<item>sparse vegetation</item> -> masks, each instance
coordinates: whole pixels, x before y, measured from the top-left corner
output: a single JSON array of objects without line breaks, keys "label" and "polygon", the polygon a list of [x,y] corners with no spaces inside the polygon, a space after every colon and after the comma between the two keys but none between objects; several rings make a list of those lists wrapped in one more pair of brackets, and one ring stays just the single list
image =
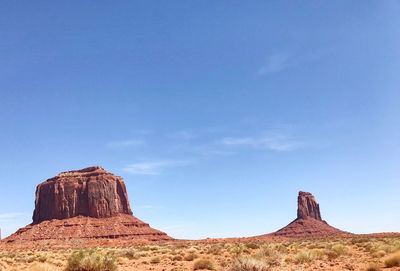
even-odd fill
[{"label": "sparse vegetation", "polygon": [[381,271],[381,268],[376,264],[371,264],[367,267],[366,271]]},{"label": "sparse vegetation", "polygon": [[201,270],[199,269],[206,270],[214,270],[214,263],[209,259],[199,259],[194,262],[194,270]]},{"label": "sparse vegetation", "polygon": [[397,253],[390,255],[386,258],[384,262],[386,267],[399,267],[400,265],[400,252],[398,253]]},{"label": "sparse vegetation", "polygon": [[123,271],[160,270],[172,271],[195,270],[257,271],[300,270],[353,270],[376,271],[382,270],[393,271],[399,269],[400,263],[400,238],[369,238],[302,240],[296,240],[281,242],[259,241],[247,242],[223,242],[219,243],[185,242],[161,244],[134,245],[129,247],[117,248],[101,248],[89,250],[77,251],[71,249],[50,251],[0,251],[0,271],[115,271],[118,265],[118,270]]},{"label": "sparse vegetation", "polygon": [[184,257],[185,262],[186,261],[192,261],[197,258],[198,258],[197,254],[193,253],[190,253],[188,254]]},{"label": "sparse vegetation", "polygon": [[67,261],[67,265],[64,271],[113,271],[117,269],[114,257],[108,253],[104,253],[98,250],[91,250],[87,251],[81,251],[73,253]]},{"label": "sparse vegetation", "polygon": [[157,264],[161,262],[161,261],[160,257],[153,257],[152,259],[151,257],[150,263],[153,264]]},{"label": "sparse vegetation", "polygon": [[263,261],[259,259],[252,257],[247,257],[249,256],[245,257],[241,257],[235,260],[230,269],[230,271],[268,271],[270,266]]}]

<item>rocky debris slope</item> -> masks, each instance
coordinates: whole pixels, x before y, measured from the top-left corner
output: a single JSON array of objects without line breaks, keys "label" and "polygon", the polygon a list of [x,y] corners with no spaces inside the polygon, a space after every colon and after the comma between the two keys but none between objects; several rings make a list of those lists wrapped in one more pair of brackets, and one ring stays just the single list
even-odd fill
[{"label": "rocky debris slope", "polygon": [[7,243],[31,243],[36,241],[53,240],[73,240],[77,243],[81,240],[108,239],[141,240],[154,241],[172,239],[166,234],[152,228],[147,224],[133,216],[131,210],[125,185],[123,179],[108,172],[100,167],[90,167],[84,169],[64,172],[38,185],[36,191],[35,209],[33,215],[33,223],[21,229],[3,241]]},{"label": "rocky debris slope", "polygon": [[339,235],[345,235],[350,233],[348,233],[340,230],[331,226],[325,221],[321,217],[319,205],[312,194],[308,192],[304,192],[300,191],[298,195],[298,201],[297,218],[285,227],[281,229],[276,232],[271,234],[272,236],[291,237],[325,237]]}]

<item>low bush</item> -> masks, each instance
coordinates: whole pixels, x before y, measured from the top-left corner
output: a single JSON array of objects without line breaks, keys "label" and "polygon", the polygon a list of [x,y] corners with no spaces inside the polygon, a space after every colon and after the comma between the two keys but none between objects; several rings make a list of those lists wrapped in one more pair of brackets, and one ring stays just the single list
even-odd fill
[{"label": "low bush", "polygon": [[209,259],[199,259],[194,262],[194,270],[214,270],[214,263]]},{"label": "low bush", "polygon": [[157,264],[161,262],[161,259],[158,257],[153,257],[152,259],[151,257],[150,263],[153,264]]},{"label": "low bush", "polygon": [[381,268],[376,264],[373,264],[369,265],[366,269],[366,271],[381,271]]},{"label": "low bush", "polygon": [[386,258],[384,262],[386,267],[399,267],[400,265],[400,253],[397,253],[390,255]]},{"label": "low bush", "polygon": [[73,253],[67,260],[67,265],[64,271],[115,271],[117,268],[114,257],[110,254],[102,252],[98,250],[91,250],[87,251],[81,251]]},{"label": "low bush", "polygon": [[270,270],[270,266],[265,262],[259,259],[252,257],[239,257],[239,258],[235,260],[231,266],[230,271],[266,271]]},{"label": "low bush", "polygon": [[188,254],[184,257],[185,262],[186,261],[192,261],[197,258],[198,258],[197,254],[191,253],[190,253]]}]

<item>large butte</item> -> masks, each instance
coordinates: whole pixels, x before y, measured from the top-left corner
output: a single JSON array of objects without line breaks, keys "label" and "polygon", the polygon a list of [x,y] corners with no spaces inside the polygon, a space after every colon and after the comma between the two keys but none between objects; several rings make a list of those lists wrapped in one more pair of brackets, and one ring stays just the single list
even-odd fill
[{"label": "large butte", "polygon": [[163,232],[152,228],[146,223],[133,216],[130,205],[124,181],[121,177],[113,175],[101,167],[96,166],[72,171],[63,172],[54,177],[47,180],[37,186],[36,192],[35,209],[33,213],[33,223],[21,229],[2,241],[14,244],[32,244],[45,242],[55,244],[60,241],[66,246],[73,245],[107,243],[110,239],[112,244],[120,240],[129,241],[152,241],[169,240],[173,239]]}]

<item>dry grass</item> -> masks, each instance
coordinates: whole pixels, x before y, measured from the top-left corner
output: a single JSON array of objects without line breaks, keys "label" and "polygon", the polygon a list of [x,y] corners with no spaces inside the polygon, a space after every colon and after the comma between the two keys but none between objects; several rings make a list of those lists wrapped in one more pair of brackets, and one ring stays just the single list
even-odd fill
[{"label": "dry grass", "polygon": [[196,270],[214,270],[215,267],[213,261],[207,258],[202,258],[204,259],[199,259],[194,262],[194,266],[193,269]]},{"label": "dry grass", "polygon": [[386,258],[384,262],[386,267],[400,267],[400,253],[396,253],[391,255],[390,255]]},{"label": "dry grass", "polygon": [[230,271],[266,271],[270,270],[270,266],[265,262],[259,259],[252,257],[247,257],[249,256],[245,257],[241,257],[235,260],[231,267],[230,266]]},{"label": "dry grass", "polygon": [[376,264],[371,264],[367,267],[366,271],[381,271],[381,268]]},{"label": "dry grass", "polygon": [[88,251],[82,251],[76,252],[70,256],[71,257],[67,260],[67,264],[65,270],[66,271],[115,271],[117,268],[114,257],[110,254],[102,252],[98,250],[90,250]]},{"label": "dry grass", "polygon": [[140,245],[134,245],[122,248],[101,248],[83,251],[66,250],[48,251],[0,251],[0,271],[83,271],[114,271],[117,266],[119,271],[143,271],[147,270],[158,271],[209,270],[228,271],[266,271],[321,270],[361,270],[374,271],[381,270],[390,271],[399,270],[400,262],[400,238],[339,238],[335,239],[307,240],[272,242],[258,240],[250,242],[231,242],[225,241],[217,243],[195,242],[174,242],[162,244]]}]

